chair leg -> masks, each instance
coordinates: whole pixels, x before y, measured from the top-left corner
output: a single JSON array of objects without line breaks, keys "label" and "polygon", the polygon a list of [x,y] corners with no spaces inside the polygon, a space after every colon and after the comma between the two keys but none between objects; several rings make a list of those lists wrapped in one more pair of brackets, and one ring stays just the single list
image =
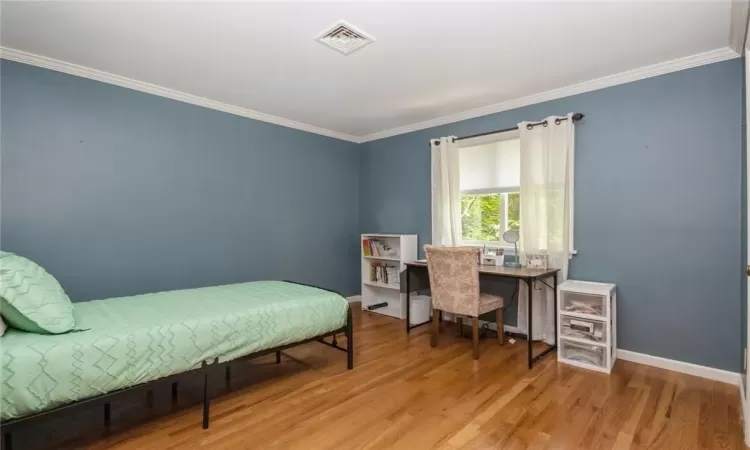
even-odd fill
[{"label": "chair leg", "polygon": [[431,346],[436,348],[438,341],[438,335],[440,331],[440,315],[438,309],[433,309],[432,325],[431,342]]},{"label": "chair leg", "polygon": [[473,359],[478,360],[479,358],[479,317],[473,317],[472,320],[473,320],[472,329],[473,333],[472,337],[473,343]]},{"label": "chair leg", "polygon": [[461,317],[457,317],[456,319],[457,329],[457,333],[459,337],[463,337],[463,318]]},{"label": "chair leg", "polygon": [[503,308],[496,309],[496,323],[498,339],[499,344],[504,344],[504,313]]}]

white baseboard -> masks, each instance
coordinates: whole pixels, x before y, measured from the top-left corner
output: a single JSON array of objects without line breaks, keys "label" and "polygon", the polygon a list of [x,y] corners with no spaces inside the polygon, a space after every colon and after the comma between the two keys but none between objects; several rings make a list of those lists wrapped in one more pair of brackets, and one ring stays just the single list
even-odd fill
[{"label": "white baseboard", "polygon": [[[739,373],[694,364],[635,352],[626,350],[617,349],[617,358],[622,360],[634,362],[686,374],[731,384],[739,387],[743,396],[743,407],[746,414],[750,414],[750,410],[745,403],[741,374]],[[496,332],[496,324],[493,322],[480,321],[480,326],[487,324],[490,329]],[[503,331],[521,333],[517,327],[505,325]],[[445,314],[444,320],[454,321],[453,315]],[[748,438],[747,442],[750,447],[750,438]],[[750,427],[748,427],[748,433],[750,433]]]},{"label": "white baseboard", "polygon": [[750,409],[747,403],[747,394],[744,386],[740,378],[740,384],[739,388],[740,390],[741,416],[740,418],[742,422],[744,437],[744,441],[746,446],[750,446],[750,422],[748,416],[750,413]]},{"label": "white baseboard", "polygon": [[346,297],[346,298],[349,303],[360,302],[361,302],[361,295],[356,295],[354,296]]},{"label": "white baseboard", "polygon": [[[673,371],[731,384],[739,387],[744,398],[744,392],[741,385],[742,381],[741,374],[724,370],[694,364],[635,352],[626,350],[618,349],[616,358]],[[504,330],[508,332],[522,333],[516,327],[505,325]],[[750,414],[750,409],[743,398],[743,406],[747,414]],[[496,330],[496,326],[494,322],[490,322],[488,326],[491,330]],[[750,447],[750,437],[747,441]],[[750,427],[748,427],[748,433],[750,433]],[[750,420],[746,423],[750,424]]]},{"label": "white baseboard", "polygon": [[740,387],[741,383],[741,374],[728,371],[665,358],[649,355],[621,349],[617,349],[617,358],[620,359],[687,374],[730,384]]}]

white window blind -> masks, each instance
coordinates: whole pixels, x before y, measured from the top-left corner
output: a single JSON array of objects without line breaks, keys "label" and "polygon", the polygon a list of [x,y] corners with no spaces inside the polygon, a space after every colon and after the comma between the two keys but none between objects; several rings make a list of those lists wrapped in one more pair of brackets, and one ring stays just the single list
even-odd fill
[{"label": "white window blind", "polygon": [[461,193],[472,193],[477,194],[495,192],[517,192],[520,185],[520,141],[516,139],[510,139],[459,148],[460,187]]}]

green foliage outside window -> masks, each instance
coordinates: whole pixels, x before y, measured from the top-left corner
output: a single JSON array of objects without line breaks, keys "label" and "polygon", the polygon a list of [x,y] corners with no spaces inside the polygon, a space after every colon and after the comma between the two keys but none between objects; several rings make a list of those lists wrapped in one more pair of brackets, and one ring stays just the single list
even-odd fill
[{"label": "green foliage outside window", "polygon": [[[502,241],[502,233],[508,229],[519,230],[520,218],[520,197],[518,193],[511,193],[507,194],[461,195],[462,229],[463,240],[470,241]],[[507,219],[502,219],[506,212],[505,202],[507,202]],[[506,227],[501,229],[502,224]]]},{"label": "green foliage outside window", "polygon": [[501,199],[499,195],[495,194],[489,194],[485,195],[465,195],[461,197],[462,225],[463,240],[482,241],[497,241],[499,237],[499,218],[501,203]]}]

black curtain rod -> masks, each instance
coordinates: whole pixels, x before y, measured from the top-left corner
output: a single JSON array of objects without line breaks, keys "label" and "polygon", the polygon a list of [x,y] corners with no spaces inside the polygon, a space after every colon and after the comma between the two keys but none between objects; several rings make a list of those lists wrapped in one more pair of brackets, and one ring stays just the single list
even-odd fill
[{"label": "black curtain rod", "polygon": [[[494,134],[499,133],[517,130],[518,128],[517,126],[515,127],[476,134],[462,137],[454,138],[454,142],[457,141],[473,138]],[[572,116],[572,120],[575,122],[579,121],[585,117],[583,113],[574,113]],[[531,130],[534,126],[541,125],[546,125],[545,121],[527,124],[527,128]],[[562,120],[567,120],[567,117],[562,117],[555,120],[558,125]]]}]

